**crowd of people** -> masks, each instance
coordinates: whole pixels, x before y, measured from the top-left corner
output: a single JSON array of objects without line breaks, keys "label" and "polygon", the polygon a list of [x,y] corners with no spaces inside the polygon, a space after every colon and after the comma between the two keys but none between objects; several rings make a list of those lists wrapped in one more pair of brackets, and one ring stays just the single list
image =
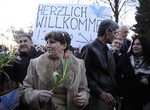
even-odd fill
[{"label": "crowd of people", "polygon": [[11,79],[22,84],[20,92],[20,104],[15,110],[145,110],[150,104],[150,55],[149,42],[146,38],[146,36],[138,36],[133,37],[132,41],[128,40],[127,38],[129,31],[128,26],[124,25],[119,26],[117,23],[110,19],[104,19],[99,25],[97,37],[93,42],[86,45],[81,49],[81,53],[78,48],[72,49],[71,43],[71,39],[68,32],[64,31],[53,31],[49,32],[44,36],[46,44],[45,46],[35,45],[33,43],[31,37],[27,35],[23,35],[18,38],[18,46],[16,57],[17,62],[14,62],[12,67],[5,68],[5,71],[10,74]]}]

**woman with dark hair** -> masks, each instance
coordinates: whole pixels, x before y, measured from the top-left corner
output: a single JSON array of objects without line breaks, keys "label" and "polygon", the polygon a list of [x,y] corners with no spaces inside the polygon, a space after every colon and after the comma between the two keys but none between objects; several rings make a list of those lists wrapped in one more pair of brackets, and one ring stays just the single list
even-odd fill
[{"label": "woman with dark hair", "polygon": [[135,37],[131,45],[131,49],[130,52],[120,59],[117,69],[117,73],[118,85],[120,92],[123,98],[122,105],[122,109],[120,110],[143,110],[143,108],[149,101],[150,103],[150,52],[147,40],[145,37]]},{"label": "woman with dark hair", "polygon": [[87,80],[85,74],[85,65],[83,60],[77,58],[70,53],[69,50],[71,40],[69,34],[66,32],[57,31],[54,31],[47,33],[45,37],[46,45],[47,52],[46,52],[38,58],[31,60],[29,66],[26,78],[23,82],[23,87],[21,93],[22,93],[21,98],[24,103],[29,106],[31,110],[74,110],[81,109],[87,105],[88,104],[89,94],[89,90],[87,87]]}]

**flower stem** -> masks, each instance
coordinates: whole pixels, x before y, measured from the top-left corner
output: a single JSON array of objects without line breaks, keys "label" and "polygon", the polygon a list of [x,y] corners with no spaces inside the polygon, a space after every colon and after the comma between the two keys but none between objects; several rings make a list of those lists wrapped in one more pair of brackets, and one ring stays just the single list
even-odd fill
[{"label": "flower stem", "polygon": [[0,71],[1,73],[5,73],[4,74],[7,78],[9,81],[10,83],[10,78],[8,74],[7,74],[3,68],[1,68]]}]

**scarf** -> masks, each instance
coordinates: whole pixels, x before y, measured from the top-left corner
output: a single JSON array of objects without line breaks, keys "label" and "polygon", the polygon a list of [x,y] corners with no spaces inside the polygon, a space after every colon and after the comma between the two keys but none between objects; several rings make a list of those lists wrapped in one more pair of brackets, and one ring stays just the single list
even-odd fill
[{"label": "scarf", "polygon": [[144,61],[144,56],[138,57],[136,57],[132,55],[130,57],[131,64],[135,72],[135,74],[142,73],[150,75],[150,65],[146,64]]}]

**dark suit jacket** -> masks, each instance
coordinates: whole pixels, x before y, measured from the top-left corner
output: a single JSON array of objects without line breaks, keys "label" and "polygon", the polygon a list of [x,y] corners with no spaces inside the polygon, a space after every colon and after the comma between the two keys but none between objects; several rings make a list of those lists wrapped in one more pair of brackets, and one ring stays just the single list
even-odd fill
[{"label": "dark suit jacket", "polygon": [[88,83],[90,90],[90,94],[96,97],[99,97],[101,92],[104,91],[112,93],[113,96],[116,87],[115,74],[115,63],[113,55],[111,51],[109,49],[107,52],[107,58],[106,60],[106,56],[103,50],[104,45],[103,45],[101,41],[98,38],[90,44],[86,45],[85,49],[84,46],[81,55],[85,62],[86,69],[86,73],[88,81]]},{"label": "dark suit jacket", "polygon": [[131,41],[127,39],[125,39],[124,38],[123,43],[120,50],[121,53],[127,53],[128,50],[131,44]]}]

